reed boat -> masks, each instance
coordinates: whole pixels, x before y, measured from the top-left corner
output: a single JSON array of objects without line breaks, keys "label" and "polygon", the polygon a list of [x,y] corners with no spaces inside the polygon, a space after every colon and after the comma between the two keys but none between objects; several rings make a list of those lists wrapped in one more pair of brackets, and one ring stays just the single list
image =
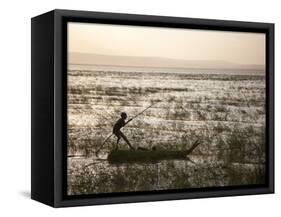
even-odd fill
[{"label": "reed boat", "polygon": [[139,149],[133,150],[129,149],[129,150],[120,149],[116,150],[112,150],[108,155],[107,160],[111,163],[117,163],[138,162],[157,162],[163,160],[183,160],[187,158],[187,155],[191,154],[194,149],[200,144],[198,140],[192,145],[192,147],[187,150],[147,150]]}]

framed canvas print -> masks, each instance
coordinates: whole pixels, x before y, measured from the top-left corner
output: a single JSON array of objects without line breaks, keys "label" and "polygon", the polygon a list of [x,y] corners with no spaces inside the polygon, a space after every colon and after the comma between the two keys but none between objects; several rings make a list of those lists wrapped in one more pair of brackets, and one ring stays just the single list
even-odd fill
[{"label": "framed canvas print", "polygon": [[55,10],[32,19],[32,198],[55,207],[179,199],[274,193],[274,25],[266,23],[227,21],[94,12]]}]

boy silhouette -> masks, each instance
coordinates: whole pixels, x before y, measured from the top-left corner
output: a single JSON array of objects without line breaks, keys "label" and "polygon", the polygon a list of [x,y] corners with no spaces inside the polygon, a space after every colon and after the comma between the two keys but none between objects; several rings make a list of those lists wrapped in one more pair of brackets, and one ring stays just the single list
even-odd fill
[{"label": "boy silhouette", "polygon": [[121,128],[123,127],[131,121],[133,120],[131,119],[130,118],[127,122],[125,121],[127,118],[127,114],[124,112],[121,113],[121,118],[114,124],[113,129],[113,134],[118,137],[117,138],[116,149],[118,149],[118,144],[121,138],[123,138],[128,145],[131,149],[135,149],[134,148],[129,141],[125,135],[121,132]]}]

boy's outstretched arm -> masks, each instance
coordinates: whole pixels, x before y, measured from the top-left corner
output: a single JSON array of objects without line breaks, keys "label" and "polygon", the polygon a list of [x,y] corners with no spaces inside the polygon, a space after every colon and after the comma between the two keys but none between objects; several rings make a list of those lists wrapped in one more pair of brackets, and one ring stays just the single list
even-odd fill
[{"label": "boy's outstretched arm", "polygon": [[128,124],[129,122],[133,120],[132,118],[130,119],[126,122],[124,126]]}]

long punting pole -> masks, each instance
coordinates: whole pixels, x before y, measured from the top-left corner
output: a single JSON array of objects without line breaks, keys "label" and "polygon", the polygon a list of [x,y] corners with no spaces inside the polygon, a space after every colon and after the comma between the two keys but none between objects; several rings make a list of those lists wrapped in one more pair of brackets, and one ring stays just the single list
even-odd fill
[{"label": "long punting pole", "polygon": [[[157,103],[154,103],[149,106],[139,113],[131,118],[131,121],[136,118],[140,115],[142,114],[147,110],[159,102],[155,102]],[[103,147],[106,142],[112,137],[113,133],[111,133],[104,141],[98,150],[97,149],[96,155],[98,155],[98,154]]]},{"label": "long punting pole", "polygon": [[132,120],[136,118],[150,108],[157,103],[153,103],[155,104],[152,104],[148,107],[133,117],[130,119]]}]

